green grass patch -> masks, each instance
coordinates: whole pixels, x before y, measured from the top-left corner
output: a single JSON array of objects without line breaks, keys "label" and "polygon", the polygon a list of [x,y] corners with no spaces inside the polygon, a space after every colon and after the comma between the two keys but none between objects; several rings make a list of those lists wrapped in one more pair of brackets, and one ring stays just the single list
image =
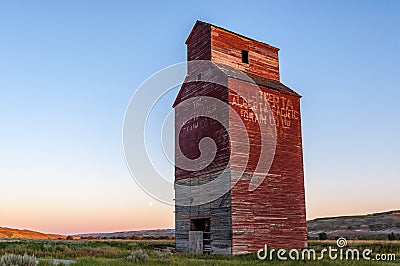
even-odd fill
[{"label": "green grass patch", "polygon": [[[262,261],[257,258],[256,254],[251,254],[234,256],[216,255],[195,255],[179,253],[172,256],[163,257],[155,247],[164,246],[174,246],[174,243],[170,241],[149,241],[95,240],[53,241],[55,240],[44,241],[22,240],[20,241],[0,241],[0,256],[6,253],[35,255],[37,258],[48,259],[65,259],[76,260],[74,266],[87,265],[117,265],[132,265],[136,264],[145,265],[232,265],[344,265],[399,265],[400,261],[400,241],[348,241],[348,248],[355,248],[361,251],[368,248],[373,250],[373,254],[380,253],[393,253],[397,255],[397,261],[392,262],[360,261],[345,261],[341,260],[331,261],[326,256],[324,260],[314,261],[280,261],[276,259]],[[309,248],[315,249],[318,257],[318,253],[323,249],[329,247],[336,247],[336,241],[309,241]],[[145,261],[138,262],[128,261],[128,256],[139,249],[143,250],[149,256]],[[52,265],[49,262],[43,261],[38,265]]]}]

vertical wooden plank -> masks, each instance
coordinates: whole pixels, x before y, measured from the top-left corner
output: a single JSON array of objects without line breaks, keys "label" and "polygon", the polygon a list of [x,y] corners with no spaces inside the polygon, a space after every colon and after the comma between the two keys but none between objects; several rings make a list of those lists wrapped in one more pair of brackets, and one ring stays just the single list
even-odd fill
[{"label": "vertical wooden plank", "polygon": [[194,254],[202,254],[203,252],[203,232],[201,231],[189,231],[189,253]]}]

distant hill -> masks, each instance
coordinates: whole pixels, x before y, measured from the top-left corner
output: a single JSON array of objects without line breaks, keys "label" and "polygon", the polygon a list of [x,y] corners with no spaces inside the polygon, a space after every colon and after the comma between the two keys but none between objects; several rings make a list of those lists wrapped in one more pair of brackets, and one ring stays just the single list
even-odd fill
[{"label": "distant hill", "polygon": [[395,234],[400,235],[400,210],[386,212],[369,214],[365,215],[319,218],[307,221],[308,235],[313,238],[318,236],[319,233],[323,232],[327,233],[330,238],[341,236],[347,237],[349,239],[373,239],[386,238],[388,234],[394,233]]},{"label": "distant hill", "polygon": [[33,231],[29,230],[22,230],[3,227],[0,227],[0,238],[4,238],[13,239],[17,238],[22,239],[65,239],[66,237],[67,236],[52,234],[47,234]]},{"label": "distant hill", "polygon": [[[393,211],[363,215],[351,216],[344,216],[321,218],[307,221],[308,234],[312,238],[318,238],[318,234],[322,232],[327,233],[328,237],[333,239],[337,237],[343,236],[349,239],[387,239],[387,235],[393,232],[399,239],[400,235],[400,210],[396,211]],[[122,232],[104,233],[96,233],[75,235],[74,237],[91,238],[121,238],[119,239],[128,238],[142,237],[145,238],[157,238],[174,237],[175,229],[160,229],[158,230],[126,231]]]},{"label": "distant hill", "polygon": [[[307,221],[308,234],[310,238],[318,238],[319,233],[325,233],[332,239],[342,236],[348,239],[387,239],[387,235],[393,233],[400,239],[400,210],[363,215],[330,217],[324,218],[319,218]],[[75,235],[72,237],[77,238],[116,239],[122,239],[129,238],[134,239],[138,238],[149,239],[160,239],[173,238],[175,234],[175,229],[159,229],[155,230],[149,230],[127,231],[107,233],[91,233]],[[0,227],[0,238],[44,239],[66,239],[66,236],[53,234],[46,234],[29,230],[22,230]]]},{"label": "distant hill", "polygon": [[114,238],[133,238],[137,237],[146,238],[169,238],[174,237],[175,233],[175,229],[157,229],[155,230],[149,230],[127,231],[118,232],[106,233],[93,233],[74,235],[74,237],[89,238],[91,237],[96,238],[105,238],[109,239]]}]

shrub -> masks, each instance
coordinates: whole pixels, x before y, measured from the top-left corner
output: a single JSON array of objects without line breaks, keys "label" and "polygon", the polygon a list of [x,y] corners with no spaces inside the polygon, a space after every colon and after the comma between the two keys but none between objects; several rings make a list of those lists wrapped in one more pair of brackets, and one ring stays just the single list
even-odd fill
[{"label": "shrub", "polygon": [[160,251],[155,251],[155,253],[158,258],[164,260],[162,259],[167,259],[171,257],[174,254],[168,249]]},{"label": "shrub", "polygon": [[35,256],[30,256],[26,254],[22,255],[8,254],[6,254],[2,256],[0,260],[0,266],[36,266],[36,260]]},{"label": "shrub", "polygon": [[320,234],[319,232],[319,239],[322,240],[327,240],[328,238],[326,233],[325,232],[321,232]]},{"label": "shrub", "polygon": [[131,262],[140,262],[148,260],[149,258],[148,254],[141,249],[131,252],[131,253],[127,258],[128,261]]}]

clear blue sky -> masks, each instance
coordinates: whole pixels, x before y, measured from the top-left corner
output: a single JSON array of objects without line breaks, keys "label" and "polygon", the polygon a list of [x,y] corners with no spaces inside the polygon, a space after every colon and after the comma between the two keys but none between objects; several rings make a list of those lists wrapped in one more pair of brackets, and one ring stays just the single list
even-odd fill
[{"label": "clear blue sky", "polygon": [[173,227],[173,209],[155,201],[140,190],[130,177],[125,164],[122,147],[122,125],[125,109],[133,92],[150,75],[163,68],[186,59],[185,40],[196,20],[203,20],[280,48],[281,81],[303,95],[302,106],[308,218],[323,216],[364,213],[400,208],[400,166],[399,111],[400,88],[399,84],[400,38],[400,1],[244,1],[235,3],[228,1],[173,2],[97,1],[5,1],[0,3],[0,226],[27,228],[49,232],[70,233]]}]

